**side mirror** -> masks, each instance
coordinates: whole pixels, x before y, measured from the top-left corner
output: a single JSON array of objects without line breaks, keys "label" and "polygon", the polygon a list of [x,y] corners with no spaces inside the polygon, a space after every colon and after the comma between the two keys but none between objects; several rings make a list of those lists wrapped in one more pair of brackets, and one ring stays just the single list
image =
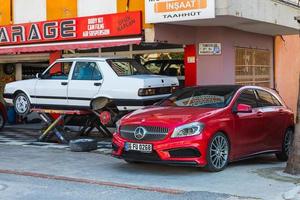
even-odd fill
[{"label": "side mirror", "polygon": [[252,113],[252,106],[245,104],[238,104],[234,110],[234,113]]},{"label": "side mirror", "polygon": [[41,79],[42,78],[42,74],[41,73],[37,73],[36,76],[37,79]]}]

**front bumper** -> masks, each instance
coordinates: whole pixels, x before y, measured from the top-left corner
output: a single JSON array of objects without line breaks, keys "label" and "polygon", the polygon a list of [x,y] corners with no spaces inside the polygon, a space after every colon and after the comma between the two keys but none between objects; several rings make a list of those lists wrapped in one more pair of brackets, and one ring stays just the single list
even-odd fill
[{"label": "front bumper", "polygon": [[[201,167],[206,166],[206,146],[205,142],[201,139],[195,139],[189,138],[188,140],[172,139],[168,139],[160,141],[153,142],[133,141],[127,141],[122,138],[117,134],[115,134],[113,140],[113,149],[112,156],[121,159],[132,161],[163,164],[181,166],[188,166]],[[153,153],[145,153],[134,151],[124,151],[125,142],[126,142],[153,144]]]},{"label": "front bumper", "polygon": [[9,93],[4,93],[3,96],[5,102],[10,105],[13,104],[13,94]]}]

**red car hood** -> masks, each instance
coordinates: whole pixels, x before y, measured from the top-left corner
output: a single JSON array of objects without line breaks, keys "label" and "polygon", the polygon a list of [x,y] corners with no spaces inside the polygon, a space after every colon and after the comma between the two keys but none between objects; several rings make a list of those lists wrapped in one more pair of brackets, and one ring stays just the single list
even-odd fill
[{"label": "red car hood", "polygon": [[217,108],[206,108],[184,107],[149,107],[142,109],[138,110],[122,118],[121,125],[136,124],[148,126],[160,126],[164,127],[171,128],[187,123],[198,121],[204,118],[212,115],[222,110]]}]

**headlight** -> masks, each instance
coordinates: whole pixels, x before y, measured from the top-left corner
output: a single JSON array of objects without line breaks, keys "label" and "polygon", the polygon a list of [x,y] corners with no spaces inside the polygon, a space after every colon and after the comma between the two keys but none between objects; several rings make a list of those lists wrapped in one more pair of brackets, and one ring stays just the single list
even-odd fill
[{"label": "headlight", "polygon": [[172,138],[177,138],[184,137],[193,136],[201,134],[202,131],[204,127],[204,124],[197,122],[193,122],[195,123],[186,124],[178,127],[174,129],[173,133],[171,137]]}]

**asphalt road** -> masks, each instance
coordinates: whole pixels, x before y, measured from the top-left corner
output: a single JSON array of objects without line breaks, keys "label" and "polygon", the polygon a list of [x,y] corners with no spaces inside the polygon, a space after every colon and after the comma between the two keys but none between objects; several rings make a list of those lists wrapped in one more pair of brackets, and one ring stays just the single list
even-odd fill
[{"label": "asphalt road", "polygon": [[[0,144],[0,200],[9,200],[20,199],[24,200],[45,199],[70,199],[74,200],[79,199],[128,199],[132,200],[139,199],[170,199],[174,200],[179,199],[215,200],[258,199],[275,200],[280,199],[281,195],[295,186],[293,181],[288,182],[270,177],[270,171],[274,174],[273,168],[279,168],[281,171],[286,164],[277,161],[274,156],[265,156],[255,159],[231,164],[226,170],[219,173],[209,173],[198,168],[176,167],[146,164],[128,164],[121,160],[115,159],[108,155],[104,155],[97,153],[76,153],[65,150],[54,149],[48,148],[28,147]],[[266,174],[265,169],[269,169]]]},{"label": "asphalt road", "polygon": [[97,200],[101,199],[110,200],[114,200],[118,199],[125,200],[139,200],[143,199],[152,200],[185,200],[183,199],[192,200],[221,200],[230,198],[229,195],[211,193],[207,192],[188,192],[181,194],[170,194],[166,193],[145,191],[113,187],[102,186],[91,184],[86,184],[66,181],[62,181],[21,176],[4,174],[0,174],[0,200],[52,200],[58,199],[67,200]]}]

